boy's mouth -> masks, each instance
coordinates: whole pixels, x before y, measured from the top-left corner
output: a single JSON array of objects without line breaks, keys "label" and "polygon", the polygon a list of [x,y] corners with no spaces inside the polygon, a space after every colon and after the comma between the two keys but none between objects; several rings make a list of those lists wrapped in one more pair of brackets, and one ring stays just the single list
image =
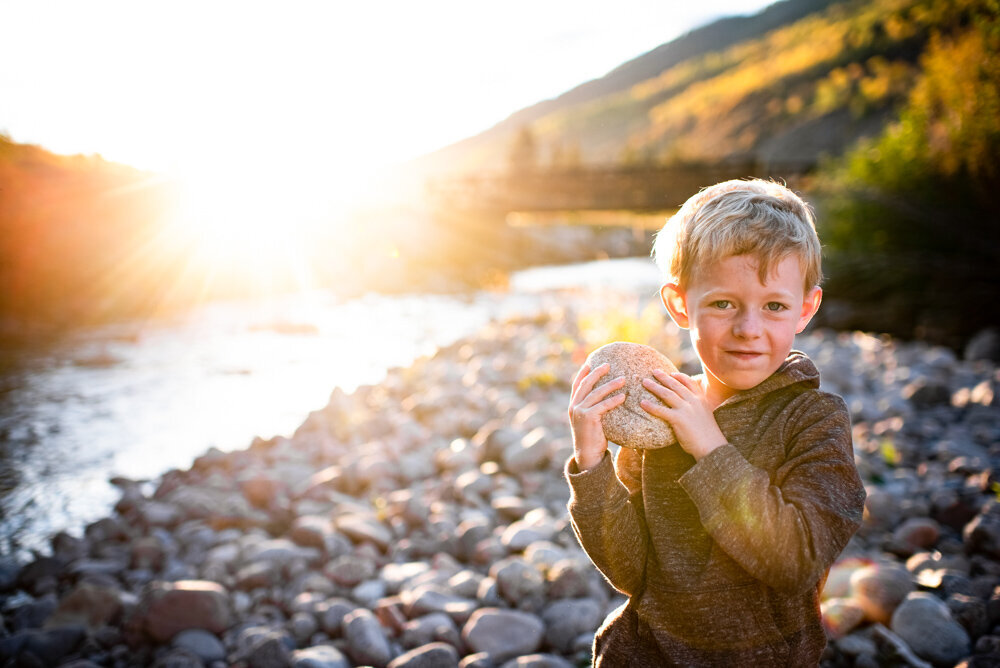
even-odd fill
[{"label": "boy's mouth", "polygon": [[736,350],[731,350],[726,353],[738,359],[747,361],[755,359],[765,354],[763,352]]}]

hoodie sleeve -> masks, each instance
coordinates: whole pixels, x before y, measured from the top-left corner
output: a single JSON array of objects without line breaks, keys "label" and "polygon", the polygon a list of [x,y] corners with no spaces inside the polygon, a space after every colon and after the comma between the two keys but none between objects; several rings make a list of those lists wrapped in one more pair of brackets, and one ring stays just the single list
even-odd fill
[{"label": "hoodie sleeve", "polygon": [[847,544],[861,522],[865,493],[854,462],[849,413],[841,397],[818,392],[810,393],[784,429],[786,458],[773,475],[752,465],[734,446],[726,444],[701,459],[678,480],[696,506],[703,526],[725,552],[755,578],[775,589],[798,592],[814,586]]},{"label": "hoodie sleeve", "polygon": [[641,452],[622,447],[613,466],[611,457],[608,453],[596,467],[580,472],[573,457],[568,461],[565,470],[571,493],[568,505],[572,526],[579,542],[595,565],[615,589],[629,596],[641,589],[644,579],[645,559],[648,546],[648,536],[641,499]]}]

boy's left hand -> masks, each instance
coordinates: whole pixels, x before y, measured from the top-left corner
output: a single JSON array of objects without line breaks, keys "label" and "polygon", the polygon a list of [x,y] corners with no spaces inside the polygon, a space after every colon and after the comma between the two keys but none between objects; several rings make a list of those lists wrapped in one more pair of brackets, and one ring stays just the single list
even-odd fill
[{"label": "boy's left hand", "polygon": [[653,416],[663,419],[670,424],[681,447],[698,460],[717,448],[727,443],[727,439],[722,433],[714,417],[713,410],[700,384],[689,376],[680,372],[669,374],[657,369],[653,374],[655,380],[643,379],[643,386],[662,401],[665,406],[648,400],[640,401],[640,406]]}]

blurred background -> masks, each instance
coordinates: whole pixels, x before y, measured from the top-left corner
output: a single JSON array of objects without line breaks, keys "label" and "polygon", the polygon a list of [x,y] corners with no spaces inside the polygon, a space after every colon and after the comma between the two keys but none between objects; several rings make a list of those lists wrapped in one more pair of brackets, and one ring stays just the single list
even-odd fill
[{"label": "blurred background", "polygon": [[825,252],[825,299],[818,325],[879,332],[962,348],[998,325],[1000,134],[1000,5],[994,0],[823,0],[667,2],[509,2],[501,5],[455,1],[339,3],[0,2],[0,435],[3,447],[3,517],[7,547],[25,543],[30,522],[71,523],[81,491],[104,504],[108,472],[143,477],[185,464],[208,446],[243,447],[252,435],[288,432],[336,386],[351,389],[514,308],[548,308],[527,268],[563,264],[562,284],[627,277],[628,289],[655,295],[656,279],[646,259],[607,264],[610,258],[647,257],[653,233],[688,196],[719,179],[753,177],[782,179],[816,205]]}]

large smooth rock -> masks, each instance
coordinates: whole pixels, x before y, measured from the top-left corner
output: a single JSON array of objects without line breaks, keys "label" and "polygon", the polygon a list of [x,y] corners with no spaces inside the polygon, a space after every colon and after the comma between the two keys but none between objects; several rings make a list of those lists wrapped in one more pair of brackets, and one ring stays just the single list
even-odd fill
[{"label": "large smooth rock", "polygon": [[435,642],[411,650],[395,658],[388,664],[388,668],[457,668],[459,661],[458,651],[452,646],[443,642]]},{"label": "large smooth rock", "polygon": [[486,652],[495,662],[501,662],[511,658],[535,652],[541,646],[545,629],[544,623],[535,615],[520,611],[495,608],[484,608],[474,612],[463,628],[462,637],[473,653]]},{"label": "large smooth rock", "polygon": [[122,613],[122,594],[118,590],[85,582],[82,582],[61,599],[54,613],[46,622],[46,627],[51,627],[81,624],[92,630],[111,624]]},{"label": "large smooth rock", "polygon": [[342,627],[343,636],[348,644],[348,653],[354,661],[362,665],[369,664],[378,668],[384,667],[392,658],[392,652],[385,634],[384,630],[372,612],[363,608],[359,608],[346,615],[343,620]]},{"label": "large smooth rock", "polygon": [[597,629],[603,619],[602,608],[597,602],[587,598],[565,599],[555,601],[546,606],[542,612],[541,617],[546,626],[545,639],[549,647],[560,652],[567,653],[571,651],[575,638],[583,633],[592,633]]},{"label": "large smooth rock", "polygon": [[405,648],[410,649],[429,644],[436,641],[442,641],[457,646],[461,643],[460,631],[452,617],[443,612],[434,612],[403,623],[400,641]]},{"label": "large smooth rock", "polygon": [[887,564],[875,564],[854,572],[851,578],[851,589],[853,597],[864,612],[868,620],[884,624],[888,624],[895,609],[915,587],[912,576],[904,567]]},{"label": "large smooth rock", "polygon": [[501,664],[500,668],[575,668],[574,665],[564,658],[554,654],[532,654],[511,659]]},{"label": "large smooth rock", "polygon": [[509,557],[494,564],[490,571],[490,576],[495,578],[500,595],[509,602],[515,605],[526,603],[544,597],[546,584],[545,579],[538,569],[521,557]]},{"label": "large smooth rock", "polygon": [[231,620],[227,592],[222,586],[214,582],[189,580],[171,583],[159,582],[149,587],[143,594],[137,610],[142,626],[153,639],[161,643],[169,641],[179,632],[189,629],[203,629],[219,635],[230,626]]},{"label": "large smooth rock", "polygon": [[837,597],[826,600],[821,603],[822,622],[830,637],[836,639],[846,636],[864,621],[865,613],[854,599]]},{"label": "large smooth rock", "polygon": [[176,648],[185,649],[196,655],[206,664],[216,661],[224,660],[226,656],[225,647],[216,635],[202,629],[188,629],[177,634],[172,641],[172,646]]},{"label": "large smooth rock", "polygon": [[345,656],[335,647],[328,645],[319,645],[291,652],[291,668],[350,668],[351,664]]},{"label": "large smooth rock", "polygon": [[952,665],[970,652],[970,638],[961,625],[952,618],[948,606],[932,594],[925,592],[913,592],[898,607],[892,615],[890,628],[909,645],[912,650],[919,656],[934,663]]},{"label": "large smooth rock", "polygon": [[626,378],[625,386],[610,396],[626,393],[625,403],[604,414],[602,420],[605,434],[609,440],[627,447],[639,449],[650,449],[666,447],[676,442],[673,432],[667,423],[647,413],[639,404],[644,399],[660,404],[659,399],[643,387],[642,380],[653,378],[652,372],[658,368],[669,374],[677,371],[676,367],[668,358],[649,346],[626,342],[613,342],[605,345],[592,352],[586,361],[591,369],[608,362],[610,369],[598,382],[597,387],[622,376]]}]

